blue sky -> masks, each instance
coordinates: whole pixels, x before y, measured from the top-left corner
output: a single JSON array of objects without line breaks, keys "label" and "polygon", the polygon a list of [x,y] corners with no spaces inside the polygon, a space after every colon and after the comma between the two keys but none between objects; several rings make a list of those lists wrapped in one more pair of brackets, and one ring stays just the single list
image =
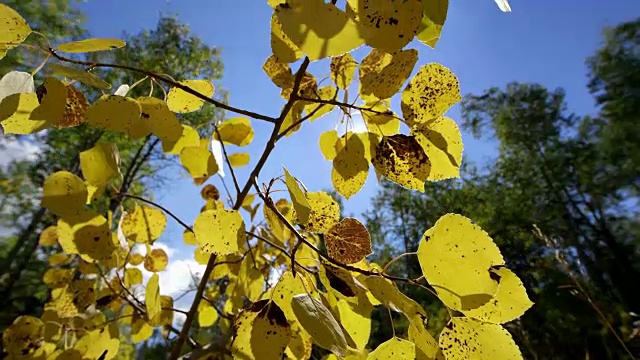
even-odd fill
[{"label": "blue sky", "polygon": [[[583,61],[600,45],[602,27],[631,19],[640,14],[640,2],[631,0],[567,0],[511,1],[512,13],[502,13],[493,0],[451,1],[448,17],[441,39],[435,50],[414,42],[409,46],[419,50],[420,58],[414,70],[429,62],[439,62],[448,67],[458,76],[463,94],[478,93],[491,86],[504,86],[508,81],[537,82],[552,88],[562,87],[566,88],[569,110],[582,115],[593,111],[593,101],[586,89],[586,68]],[[284,102],[277,89],[263,72],[261,66],[270,53],[269,30],[271,11],[265,0],[184,0],[176,1],[154,0],[88,0],[78,6],[87,14],[89,30],[94,37],[117,37],[124,31],[135,33],[143,29],[153,29],[161,13],[174,13],[211,46],[220,46],[225,69],[222,84],[230,94],[230,103],[235,106],[273,115],[278,114]],[[282,164],[295,176],[301,179],[311,191],[331,188],[330,172],[331,164],[322,157],[316,142],[320,133],[333,128],[339,116],[335,113],[303,126],[301,131],[279,143],[262,173],[259,181],[266,182],[273,177],[282,175]],[[183,181],[173,184],[156,195],[159,201],[188,222],[192,222],[200,209],[199,189],[186,176]],[[364,189],[346,203],[347,213],[359,216],[366,209],[378,186],[372,171]],[[465,153],[469,160],[482,163],[495,154],[494,144],[474,140],[464,133]],[[271,128],[270,124],[254,121],[256,136],[253,144],[246,148],[252,156],[252,167],[260,154]],[[182,228],[170,221],[164,243],[180,249]],[[328,62],[320,62],[311,66],[311,71],[318,77],[328,74]],[[359,61],[369,50],[362,47],[353,54]],[[246,179],[250,166],[237,171],[241,180]],[[454,119],[460,118],[457,105],[447,114]],[[399,110],[399,98],[393,102],[394,109]]]}]

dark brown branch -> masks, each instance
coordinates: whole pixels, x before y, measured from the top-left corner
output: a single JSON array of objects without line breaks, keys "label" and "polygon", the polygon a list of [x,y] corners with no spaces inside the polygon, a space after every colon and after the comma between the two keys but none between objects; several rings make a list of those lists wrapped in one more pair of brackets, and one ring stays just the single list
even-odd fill
[{"label": "dark brown branch", "polygon": [[[279,117],[275,120],[275,124],[270,137],[266,145],[261,157],[247,180],[244,187],[237,197],[233,210],[239,210],[243,202],[250,190],[255,178],[257,179],[269,156],[275,147],[276,141],[284,120],[297,99],[297,94],[299,90],[302,79],[311,61],[306,56],[298,71],[297,71],[291,96],[285,105]],[[196,295],[180,333],[171,351],[169,358],[171,360],[176,360],[180,353],[181,348],[185,341],[188,332],[195,316],[199,304],[216,261],[217,256],[215,254],[210,257],[197,290]]]},{"label": "dark brown branch", "polygon": [[197,97],[202,100],[207,102],[219,108],[256,119],[273,123],[277,120],[271,117],[231,106],[218,101],[188,87],[174,80],[147,70],[125,65],[115,64],[76,60],[64,57],[56,53],[54,49],[50,48],[47,50],[53,57],[61,61],[95,68],[97,67],[108,68],[112,68],[130,71],[145,75],[156,80],[161,81]]}]

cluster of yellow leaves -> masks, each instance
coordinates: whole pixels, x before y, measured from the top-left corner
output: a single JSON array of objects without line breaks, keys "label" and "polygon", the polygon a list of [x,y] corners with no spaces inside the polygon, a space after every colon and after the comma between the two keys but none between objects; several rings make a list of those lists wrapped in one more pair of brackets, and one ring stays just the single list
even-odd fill
[{"label": "cluster of yellow leaves", "polygon": [[[417,252],[423,275],[447,307],[463,315],[452,317],[436,340],[424,327],[427,315],[422,306],[402,293],[377,264],[365,260],[372,252],[371,236],[365,226],[354,217],[341,218],[338,204],[328,192],[310,192],[285,168],[283,177],[289,197],[273,201],[267,193],[263,211],[264,221],[248,228],[239,210],[226,208],[216,187],[207,183],[200,192],[204,203],[191,228],[185,225],[184,243],[195,246],[194,258],[211,269],[203,300],[196,309],[200,327],[216,326],[231,338],[228,347],[235,359],[309,359],[313,344],[331,352],[327,359],[510,359],[522,356],[503,324],[521,316],[532,304],[520,279],[509,269],[492,239],[468,218],[454,214],[443,215],[424,235]],[[333,163],[331,178],[336,191],[349,199],[363,187],[372,164],[377,174],[411,190],[424,191],[424,182],[458,177],[463,148],[460,133],[455,121],[443,115],[461,99],[458,79],[443,64],[423,64],[409,80],[418,59],[418,50],[405,48],[414,38],[434,48],[446,18],[448,0],[411,0],[383,2],[348,0],[343,8],[318,0],[268,0],[273,9],[271,21],[271,53],[262,68],[281,92],[282,98],[296,100],[282,122],[279,136],[291,136],[305,120],[314,121],[338,108],[347,114],[348,89],[358,74],[359,110],[367,131],[329,131],[320,135],[319,143],[323,156]],[[59,218],[57,224],[42,231],[38,244],[63,250],[48,257],[49,267],[42,279],[52,292],[41,317],[21,316],[3,333],[3,346],[13,358],[48,359],[113,359],[119,348],[119,323],[129,325],[134,343],[149,339],[155,328],[173,324],[173,298],[161,294],[160,279],[170,260],[165,251],[152,245],[166,230],[166,214],[152,206],[138,204],[124,213],[114,230],[112,213],[100,214],[87,206],[121,180],[119,153],[113,144],[102,142],[80,153],[80,174],[62,171],[49,175],[43,186],[42,206]],[[127,135],[131,139],[153,135],[161,140],[164,153],[177,155],[196,185],[203,185],[213,174],[223,174],[222,154],[228,146],[246,147],[255,139],[250,119],[236,116],[223,121],[207,138],[178,120],[180,115],[198,111],[214,93],[213,83],[202,79],[176,82],[164,99],[149,97],[128,98],[125,93],[105,94],[91,104],[73,84],[49,76],[37,90],[13,93],[0,101],[0,124],[6,133],[30,134],[52,127],[64,128],[85,124]],[[366,348],[371,332],[371,314],[377,305],[403,314],[409,322],[407,340],[396,335],[371,351]],[[0,4],[0,57],[24,41],[31,31],[25,20],[8,6]],[[332,85],[321,87],[311,73],[302,74],[297,95],[292,93],[296,79],[289,65],[305,55],[312,61],[329,58]],[[48,66],[60,77],[104,90],[112,86],[87,70],[55,63]],[[84,53],[124,47],[125,43],[117,39],[86,39],[56,46],[57,52]],[[260,203],[254,205],[255,195],[247,195],[240,206],[254,223]],[[249,153],[237,152],[226,157],[230,167],[246,166],[250,161]],[[349,52],[364,44],[373,49],[358,63]],[[391,110],[391,98],[401,91],[401,118]],[[280,278],[275,285],[265,287],[275,269],[280,269]],[[136,289],[144,288],[144,301],[130,299]],[[132,251],[134,246],[146,247],[145,255]],[[344,104],[335,101],[343,91]],[[151,274],[147,281],[140,267]]]}]

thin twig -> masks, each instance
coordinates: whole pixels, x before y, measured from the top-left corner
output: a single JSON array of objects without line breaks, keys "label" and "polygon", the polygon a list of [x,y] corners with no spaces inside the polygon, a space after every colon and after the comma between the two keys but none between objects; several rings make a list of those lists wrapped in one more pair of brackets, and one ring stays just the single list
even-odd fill
[{"label": "thin twig", "polygon": [[193,229],[187,224],[174,214],[170,211],[164,207],[152,201],[136,195],[124,193],[120,193],[121,196],[138,200],[146,203],[158,208],[164,212],[179,223],[183,227],[193,233]]},{"label": "thin twig", "polygon": [[[271,246],[282,252],[282,253],[288,257],[292,257],[291,256],[288,251],[284,248],[261,236],[251,232],[247,231],[245,233],[250,236],[254,237],[259,240],[262,241]],[[306,271],[310,273],[315,273],[313,270],[309,269],[302,265],[296,260],[295,263],[297,265]]]},{"label": "thin twig", "polygon": [[384,111],[374,110],[370,108],[363,107],[341,102],[336,100],[327,100],[319,98],[315,99],[303,97],[298,97],[298,100],[315,103],[332,105],[362,111],[370,112],[377,115],[382,115],[393,116],[393,112],[389,111]]},{"label": "thin twig", "polygon": [[259,120],[275,123],[276,119],[272,117],[242,109],[237,108],[223,103],[194,90],[191,88],[165,76],[155,73],[151,71],[130,66],[117,64],[104,63],[89,61],[74,60],[60,55],[53,49],[49,48],[47,52],[60,61],[81,65],[95,67],[112,68],[136,72],[150,77],[159,81],[161,81],[197,97],[202,100],[222,109],[247,116]]}]

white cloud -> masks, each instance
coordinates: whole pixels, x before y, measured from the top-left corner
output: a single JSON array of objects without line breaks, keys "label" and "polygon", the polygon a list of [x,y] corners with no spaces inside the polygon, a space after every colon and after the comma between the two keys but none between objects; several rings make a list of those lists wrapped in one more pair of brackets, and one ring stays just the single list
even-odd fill
[{"label": "white cloud", "polygon": [[0,140],[0,168],[6,167],[12,160],[35,160],[41,149],[38,145],[28,141],[20,141],[6,138]]}]

